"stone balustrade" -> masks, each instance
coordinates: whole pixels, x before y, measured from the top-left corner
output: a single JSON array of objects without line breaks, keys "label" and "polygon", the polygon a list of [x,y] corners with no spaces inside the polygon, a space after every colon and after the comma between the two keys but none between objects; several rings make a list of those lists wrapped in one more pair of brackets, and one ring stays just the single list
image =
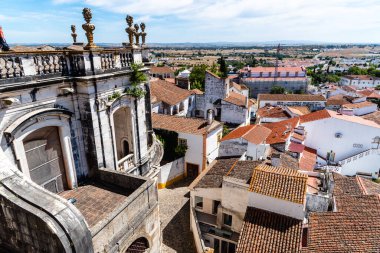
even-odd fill
[{"label": "stone balustrade", "polygon": [[38,79],[45,79],[55,77],[85,76],[107,72],[117,71],[129,69],[134,62],[135,56],[141,59],[141,52],[131,51],[133,50],[122,48],[102,49],[91,51],[86,50],[80,51],[67,50],[47,51],[10,52],[0,53],[0,84],[15,82],[23,82]]}]

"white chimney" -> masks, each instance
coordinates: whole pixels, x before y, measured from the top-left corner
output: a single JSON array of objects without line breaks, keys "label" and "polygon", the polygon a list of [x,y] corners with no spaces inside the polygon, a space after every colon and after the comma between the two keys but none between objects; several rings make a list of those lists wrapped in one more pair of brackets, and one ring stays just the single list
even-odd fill
[{"label": "white chimney", "polygon": [[249,98],[247,95],[245,103],[246,108],[249,108]]},{"label": "white chimney", "polygon": [[212,124],[214,119],[213,111],[214,110],[211,109],[207,110],[207,124],[210,125]]}]

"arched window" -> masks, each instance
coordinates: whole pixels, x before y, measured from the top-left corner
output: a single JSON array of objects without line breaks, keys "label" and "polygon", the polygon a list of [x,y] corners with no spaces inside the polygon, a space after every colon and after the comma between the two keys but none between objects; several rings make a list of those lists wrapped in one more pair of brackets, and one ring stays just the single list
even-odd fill
[{"label": "arched window", "polygon": [[139,238],[133,242],[125,252],[126,253],[142,253],[146,252],[147,249],[149,249],[149,243],[147,239],[143,237],[141,237]]},{"label": "arched window", "polygon": [[130,153],[129,148],[129,144],[127,140],[123,140],[122,147],[123,145],[123,151],[124,157],[128,155]]}]

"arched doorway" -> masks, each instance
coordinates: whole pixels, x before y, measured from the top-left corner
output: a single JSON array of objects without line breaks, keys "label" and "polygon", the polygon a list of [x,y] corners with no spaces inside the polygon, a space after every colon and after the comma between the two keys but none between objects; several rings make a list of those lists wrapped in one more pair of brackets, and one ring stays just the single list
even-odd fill
[{"label": "arched doorway", "polygon": [[115,141],[117,157],[118,161],[122,159],[128,155],[133,153],[133,144],[132,121],[132,117],[131,112],[129,107],[123,107],[118,109],[113,115],[113,120],[115,136]]},{"label": "arched doorway", "polygon": [[141,237],[139,238],[133,242],[125,252],[126,253],[142,253],[147,252],[147,251],[149,248],[149,243],[147,239],[143,237]]},{"label": "arched doorway", "polygon": [[59,132],[59,128],[55,126],[50,126],[41,128],[29,134],[23,141],[24,149],[31,180],[48,190],[52,192],[57,193],[64,191],[67,187],[66,171],[65,168]]}]

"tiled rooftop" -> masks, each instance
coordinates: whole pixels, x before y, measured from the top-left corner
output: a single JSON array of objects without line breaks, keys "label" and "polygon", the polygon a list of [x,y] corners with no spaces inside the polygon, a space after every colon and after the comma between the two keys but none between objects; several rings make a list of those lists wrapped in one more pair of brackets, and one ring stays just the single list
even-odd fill
[{"label": "tiled rooftop", "polygon": [[257,144],[263,143],[271,133],[271,130],[261,125],[247,125],[249,126],[245,126],[237,128],[221,139],[221,141],[224,141],[238,138],[242,138],[252,143]]},{"label": "tiled rooftop", "polygon": [[380,111],[377,111],[375,112],[361,116],[364,119],[369,120],[373,122],[375,122],[375,123],[380,125]]},{"label": "tiled rooftop", "polygon": [[326,99],[321,95],[298,94],[259,94],[258,96],[258,100],[263,101],[261,100],[268,101],[326,101]]},{"label": "tiled rooftop", "polygon": [[[266,143],[269,144],[284,143],[289,136],[292,132],[293,129],[297,126],[299,119],[300,118],[292,118],[290,119],[274,123],[263,124],[263,127],[264,126],[272,130],[271,134],[267,137]],[[287,126],[289,127],[289,131],[286,130],[288,130]]]},{"label": "tiled rooftop", "polygon": [[311,148],[307,147],[306,146],[303,152],[302,151],[302,156],[300,159],[299,163],[299,167],[301,170],[308,171],[313,171],[316,164],[317,156],[317,151]]},{"label": "tiled rooftop", "polygon": [[253,172],[251,181],[250,186],[250,191],[253,192],[264,195],[284,200],[300,204],[302,204],[305,202],[306,194],[307,180],[308,176],[293,169],[278,167],[274,167],[266,165],[259,165]]},{"label": "tiled rooftop", "polygon": [[304,123],[319,120],[326,119],[331,117],[328,111],[326,110],[321,110],[319,111],[313,112],[309,114],[304,115],[300,117],[300,123]]},{"label": "tiled rooftop", "polygon": [[[224,101],[238,106],[245,107],[246,105],[246,99],[247,99],[244,95],[234,92],[230,92],[228,97],[222,100],[224,100]],[[251,100],[248,100],[248,107],[251,107],[253,104]]]},{"label": "tiled rooftop", "polygon": [[333,194],[334,196],[349,195],[361,195],[364,193],[363,192],[358,182],[356,177],[350,177],[344,176],[338,173],[333,173],[334,185]]},{"label": "tiled rooftop", "polygon": [[241,180],[249,184],[250,177],[251,179],[252,171],[262,162],[252,161],[238,161],[238,158],[230,158],[228,159],[221,159],[217,160],[215,164],[211,167],[203,177],[199,179],[198,183],[193,188],[220,188],[222,185],[224,175]]},{"label": "tiled rooftop", "polygon": [[350,109],[355,109],[367,107],[372,106],[376,106],[376,104],[366,101],[358,103],[352,103],[344,104],[343,107]]},{"label": "tiled rooftop", "polygon": [[112,212],[123,202],[128,198],[126,197],[133,192],[114,186],[93,182],[86,185],[80,186],[76,189],[65,191],[59,194],[62,198],[69,199],[71,198],[76,199],[75,206],[81,212],[88,224],[90,228],[92,227],[102,220],[106,218]]},{"label": "tiled rooftop", "polygon": [[[341,205],[338,204],[338,212],[320,212],[311,213],[309,217],[308,245],[304,252],[380,252],[380,247],[379,243],[380,239],[380,224],[378,220],[380,213],[380,205],[378,196],[341,196],[336,199]],[[342,211],[339,211],[339,206]]]},{"label": "tiled rooftop", "polygon": [[282,215],[251,207],[248,207],[246,213],[240,235],[236,251],[237,253],[260,252],[299,252],[301,243],[302,221]]},{"label": "tiled rooftop", "polygon": [[256,113],[256,115],[260,118],[282,118],[284,119],[291,118],[291,117],[285,109],[279,106],[265,106],[263,107],[258,109]]},{"label": "tiled rooftop", "polygon": [[176,105],[178,104],[193,94],[190,91],[180,88],[167,81],[158,79],[159,80],[152,81],[150,82],[151,86],[151,95],[155,97],[157,101],[161,101],[167,104],[172,105]]},{"label": "tiled rooftop", "polygon": [[373,182],[371,179],[369,179],[361,177],[357,177],[358,180],[361,185],[362,189],[365,194],[379,194],[380,196],[380,183]]},{"label": "tiled rooftop", "polygon": [[173,73],[174,75],[174,70],[173,70],[169,67],[165,66],[161,67],[152,66],[151,68],[150,66],[150,73],[159,74],[169,73]]},{"label": "tiled rooftop", "polygon": [[217,128],[223,125],[219,122],[214,120],[212,124],[208,125],[206,120],[201,119],[197,118],[192,118],[176,116],[160,114],[153,113],[152,116],[153,129],[162,129],[176,132],[187,133],[197,135],[201,135],[207,133],[209,133]]},{"label": "tiled rooftop", "polygon": [[309,114],[310,112],[309,108],[306,106],[287,106],[287,107],[291,112],[300,116],[302,115]]}]

